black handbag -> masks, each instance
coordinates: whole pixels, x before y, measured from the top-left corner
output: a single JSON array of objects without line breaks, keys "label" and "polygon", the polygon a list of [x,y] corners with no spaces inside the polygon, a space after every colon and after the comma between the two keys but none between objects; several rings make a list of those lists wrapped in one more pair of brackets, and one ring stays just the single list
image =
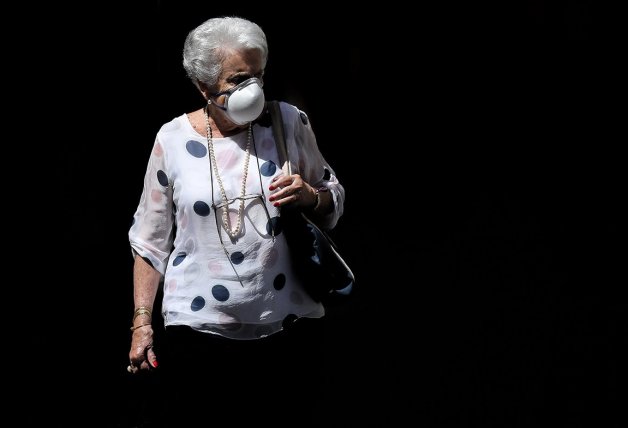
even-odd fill
[{"label": "black handbag", "polygon": [[[355,278],[353,273],[338,251],[336,244],[332,241],[327,232],[321,229],[300,210],[288,207],[282,207],[280,219],[281,230],[285,235],[289,247],[291,251],[292,262],[296,273],[310,296],[316,301],[322,301],[329,303],[343,301],[351,295],[354,289]],[[268,101],[267,106],[271,116],[273,132],[281,165],[285,173],[291,174],[291,170],[279,103],[275,101]]]}]

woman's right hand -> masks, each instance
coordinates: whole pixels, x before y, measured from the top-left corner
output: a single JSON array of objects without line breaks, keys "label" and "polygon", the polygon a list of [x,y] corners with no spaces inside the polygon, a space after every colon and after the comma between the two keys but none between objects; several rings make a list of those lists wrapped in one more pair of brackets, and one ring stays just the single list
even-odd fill
[{"label": "woman's right hand", "polygon": [[151,325],[145,325],[133,330],[132,337],[131,348],[129,354],[130,364],[127,370],[132,373],[137,373],[143,370],[149,371],[152,368],[157,368],[158,364],[156,355],[154,351],[153,338],[153,330]]}]

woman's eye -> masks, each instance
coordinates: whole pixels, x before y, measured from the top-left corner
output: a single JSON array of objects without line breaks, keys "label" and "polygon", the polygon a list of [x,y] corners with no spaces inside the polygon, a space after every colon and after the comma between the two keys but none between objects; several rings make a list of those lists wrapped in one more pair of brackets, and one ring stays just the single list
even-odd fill
[{"label": "woman's eye", "polygon": [[249,79],[250,77],[251,76],[241,75],[240,76],[236,76],[232,81],[235,85],[237,85]]}]

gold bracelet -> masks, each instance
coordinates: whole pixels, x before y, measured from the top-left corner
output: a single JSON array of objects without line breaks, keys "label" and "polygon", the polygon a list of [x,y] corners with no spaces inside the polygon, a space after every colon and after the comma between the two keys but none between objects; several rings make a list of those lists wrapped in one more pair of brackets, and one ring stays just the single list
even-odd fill
[{"label": "gold bracelet", "polygon": [[150,308],[143,306],[141,306],[136,309],[133,316],[132,322],[134,322],[137,317],[141,315],[147,315],[150,317],[152,317],[152,312]]},{"label": "gold bracelet", "polygon": [[147,326],[151,326],[151,323],[147,323],[137,326],[132,326],[130,329],[130,331],[134,332],[136,330],[143,327]]}]

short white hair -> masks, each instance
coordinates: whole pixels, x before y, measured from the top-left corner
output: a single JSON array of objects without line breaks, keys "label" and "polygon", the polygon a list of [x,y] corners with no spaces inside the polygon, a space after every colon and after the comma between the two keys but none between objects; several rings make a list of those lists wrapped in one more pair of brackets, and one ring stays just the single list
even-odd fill
[{"label": "short white hair", "polygon": [[258,25],[248,20],[237,17],[220,17],[207,20],[189,33],[186,38],[183,51],[183,65],[188,76],[200,91],[199,82],[210,88],[216,85],[222,69],[222,63],[228,50],[241,51],[255,49],[262,54],[262,70],[266,67],[268,48],[265,34]]}]

